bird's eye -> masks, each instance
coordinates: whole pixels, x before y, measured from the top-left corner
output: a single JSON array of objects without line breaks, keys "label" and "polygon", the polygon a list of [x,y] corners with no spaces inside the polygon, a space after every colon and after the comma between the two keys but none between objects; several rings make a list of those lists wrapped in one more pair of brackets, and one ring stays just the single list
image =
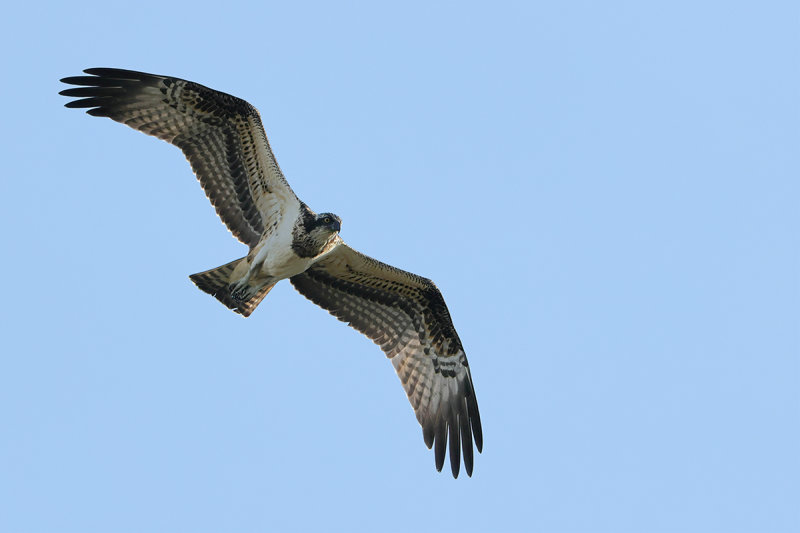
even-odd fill
[{"label": "bird's eye", "polygon": [[323,221],[325,224],[329,224],[331,221],[331,217],[325,217],[323,220]]}]

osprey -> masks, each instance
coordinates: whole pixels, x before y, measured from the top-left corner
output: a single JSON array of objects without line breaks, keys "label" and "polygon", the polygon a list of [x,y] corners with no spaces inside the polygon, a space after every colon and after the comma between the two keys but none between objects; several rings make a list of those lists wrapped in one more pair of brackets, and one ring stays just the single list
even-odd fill
[{"label": "osprey", "polygon": [[390,358],[419,421],[427,448],[435,447],[436,470],[441,471],[449,442],[452,475],[458,477],[462,451],[467,475],[473,474],[473,441],[479,453],[482,449],[481,423],[468,362],[440,291],[430,280],[377,261],[350,248],[340,239],[341,219],[333,213],[316,214],[293,193],[274,158],[257,110],[244,100],[183,79],[120,69],[96,68],[84,70],[89,76],[66,77],[61,82],[82,87],[65,89],[59,94],[76,98],[65,105],[70,108],[87,108],[91,116],[107,117],[181,148],[218,215],[233,235],[250,248],[246,256],[216,268],[189,276],[198,287],[247,318],[279,280],[288,279],[301,294],[373,340]]}]

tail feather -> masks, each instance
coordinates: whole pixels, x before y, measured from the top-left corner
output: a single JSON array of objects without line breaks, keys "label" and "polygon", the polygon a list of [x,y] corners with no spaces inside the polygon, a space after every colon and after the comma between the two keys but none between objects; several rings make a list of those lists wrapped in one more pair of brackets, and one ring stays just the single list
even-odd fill
[{"label": "tail feather", "polygon": [[222,266],[202,272],[190,275],[190,279],[203,291],[213,296],[230,309],[244,316],[248,317],[274,286],[275,283],[264,286],[260,289],[249,300],[237,300],[231,295],[230,286],[234,272],[239,264],[247,258],[241,258]]}]

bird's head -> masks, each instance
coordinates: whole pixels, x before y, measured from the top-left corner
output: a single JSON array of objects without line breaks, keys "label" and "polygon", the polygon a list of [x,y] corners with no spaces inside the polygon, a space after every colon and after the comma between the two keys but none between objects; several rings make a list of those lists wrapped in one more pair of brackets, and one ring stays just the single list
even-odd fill
[{"label": "bird's head", "polygon": [[316,227],[324,231],[334,234],[339,232],[341,228],[341,218],[333,213],[322,213],[317,215],[316,216]]}]

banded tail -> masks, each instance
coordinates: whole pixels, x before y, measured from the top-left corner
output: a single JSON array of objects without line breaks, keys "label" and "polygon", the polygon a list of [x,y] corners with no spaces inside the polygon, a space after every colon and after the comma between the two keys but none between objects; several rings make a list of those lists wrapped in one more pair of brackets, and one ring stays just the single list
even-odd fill
[{"label": "banded tail", "polygon": [[265,286],[259,290],[248,300],[237,300],[231,294],[230,285],[241,278],[247,271],[246,261],[240,269],[243,275],[233,275],[242,262],[246,260],[246,256],[222,266],[188,276],[203,291],[213,296],[230,309],[247,318],[275,285],[274,283]]}]

